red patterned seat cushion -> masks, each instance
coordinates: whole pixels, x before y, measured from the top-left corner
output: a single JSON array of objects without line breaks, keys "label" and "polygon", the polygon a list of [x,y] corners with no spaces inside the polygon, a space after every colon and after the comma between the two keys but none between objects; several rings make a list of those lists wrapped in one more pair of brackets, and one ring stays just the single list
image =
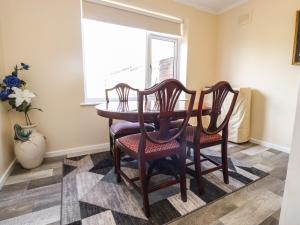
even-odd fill
[{"label": "red patterned seat cushion", "polygon": [[[171,150],[180,148],[180,145],[178,141],[174,140],[168,143],[164,144],[157,144],[152,142],[148,140],[146,140],[146,143],[145,154],[157,153],[158,152],[165,151],[169,151]],[[131,135],[127,136],[117,139],[117,145],[120,145],[133,152],[134,153],[138,153],[138,149],[139,143],[141,136],[141,134],[133,134],[135,135]],[[159,132],[152,132],[148,135],[154,138],[157,137],[158,133]]]},{"label": "red patterned seat cushion", "polygon": [[[139,122],[134,122],[121,121],[123,122],[118,122],[111,125],[110,130],[110,131],[113,135],[117,137],[121,137],[127,135],[135,134],[140,133],[140,127]],[[149,124],[145,124],[145,127],[147,131],[153,131],[155,127]]]},{"label": "red patterned seat cushion", "polygon": [[[203,144],[205,144],[222,140],[222,136],[218,134],[209,135],[202,133],[201,134],[200,139],[200,143]],[[186,129],[186,138],[187,142],[192,143],[194,140],[194,135],[196,131],[196,127],[191,126]]]}]

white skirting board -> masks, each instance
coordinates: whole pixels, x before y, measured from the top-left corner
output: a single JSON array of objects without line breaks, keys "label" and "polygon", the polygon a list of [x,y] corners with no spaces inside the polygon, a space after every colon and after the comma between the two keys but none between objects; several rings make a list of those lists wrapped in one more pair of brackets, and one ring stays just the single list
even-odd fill
[{"label": "white skirting board", "polygon": [[1,190],[7,179],[9,177],[13,170],[16,160],[15,158],[8,167],[2,176],[1,175],[0,182],[0,190]]},{"label": "white skirting board", "polygon": [[109,151],[109,143],[104,143],[102,144],[90,145],[64,149],[59,150],[51,151],[46,152],[45,157],[46,158],[52,157],[67,156],[69,157],[82,155],[85,154],[90,154],[94,153],[101,152]]},{"label": "white skirting board", "polygon": [[291,152],[290,151],[290,148],[282,146],[268,142],[252,138],[251,137],[250,142],[261,145],[262,146],[274,149],[280,151],[287,153]]}]

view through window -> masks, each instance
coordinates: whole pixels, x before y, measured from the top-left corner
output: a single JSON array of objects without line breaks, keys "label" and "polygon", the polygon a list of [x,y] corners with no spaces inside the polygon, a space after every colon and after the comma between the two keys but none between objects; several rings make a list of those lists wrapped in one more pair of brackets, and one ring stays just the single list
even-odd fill
[{"label": "view through window", "polygon": [[[88,19],[83,19],[83,49],[84,57],[85,91],[85,98],[87,102],[97,102],[105,98],[105,89],[113,87],[118,83],[126,83],[135,88],[143,89],[168,78],[176,78],[177,74],[178,39],[170,37],[152,34],[144,30],[135,28],[106,23]],[[117,98],[116,94],[113,98]]]}]

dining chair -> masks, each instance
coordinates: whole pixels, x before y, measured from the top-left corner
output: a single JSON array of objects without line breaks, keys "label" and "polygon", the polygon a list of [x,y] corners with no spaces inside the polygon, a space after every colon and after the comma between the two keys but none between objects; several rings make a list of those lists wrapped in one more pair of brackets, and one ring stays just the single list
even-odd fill
[{"label": "dining chair", "polygon": [[[139,133],[140,131],[140,127],[138,122],[132,122],[124,121],[113,123],[113,119],[109,119],[109,131],[110,147],[110,151],[112,155],[115,142],[116,139],[127,135]],[[113,91],[117,93],[119,102],[122,107],[118,107],[118,110],[122,110],[126,109],[126,105],[128,104],[130,92],[135,92],[137,97],[138,89],[133,88],[127,84],[125,83],[120,83],[113,87],[114,88],[105,89],[106,102],[108,103],[110,102],[109,93],[113,92]],[[145,124],[145,129],[148,131],[154,131],[154,126],[150,124]]]},{"label": "dining chair", "polygon": [[[136,189],[143,196],[143,208],[146,216],[150,217],[149,201],[148,194],[158,190],[175,184],[180,183],[181,197],[182,201],[187,202],[186,177],[186,168],[185,164],[186,156],[186,142],[185,138],[187,125],[192,112],[196,92],[186,89],[179,81],[172,79],[168,79],[153,87],[143,91],[138,91],[138,114],[140,126],[140,134],[131,135],[117,139],[115,147],[115,166],[117,178],[117,181],[120,182],[122,177]],[[159,171],[152,173],[149,169],[146,171],[147,166],[151,167],[151,163],[164,159],[167,157],[174,157],[178,160],[180,171],[180,177],[176,176],[172,179],[160,184],[158,184],[153,187],[148,186],[151,176],[156,175]],[[145,126],[144,111],[144,97],[153,94],[157,95],[158,99],[158,108],[159,110],[153,122],[159,123],[160,127],[159,131],[152,132],[148,132]],[[172,130],[169,129],[171,118],[176,115],[175,107],[179,97],[182,92],[184,92],[190,96],[188,107],[184,121],[178,129]],[[120,165],[121,160],[120,155],[121,150],[126,153],[138,161],[139,176],[134,178],[130,178],[121,170]],[[135,183],[140,180],[140,187]]]},{"label": "dining chair", "polygon": [[[178,119],[170,121],[170,124],[169,128],[172,129],[176,129],[180,127],[184,120],[182,119]],[[159,97],[157,94],[154,94],[155,98],[155,103],[154,108],[157,107],[158,107]],[[156,83],[150,88],[152,88],[158,85],[160,83]],[[157,128],[155,129],[159,129],[159,127],[155,127]],[[146,100],[148,99],[146,96]],[[157,125],[159,126],[159,124],[155,124]],[[190,126],[190,124],[187,125]],[[146,88],[145,90],[147,90]]]},{"label": "dining chair", "polygon": [[[187,128],[187,134],[186,139],[188,148],[194,149],[194,161],[187,164],[187,171],[195,176],[197,181],[198,189],[199,194],[203,194],[204,190],[203,186],[202,177],[204,175],[222,168],[224,183],[229,184],[228,169],[228,157],[227,153],[228,133],[228,124],[238,96],[239,91],[234,91],[228,82],[222,81],[209,88],[201,91],[198,108],[197,122],[197,126],[192,126]],[[201,149],[214,146],[221,145],[221,163],[217,162],[201,153]],[[211,111],[208,116],[209,118],[208,126],[203,126],[203,113],[202,113],[204,102],[204,98],[210,96]],[[225,100],[225,99],[231,101],[230,105],[227,112],[223,118],[220,118],[222,106]],[[202,171],[201,162],[208,161],[216,166]],[[188,167],[194,164],[195,166],[195,171],[193,171]],[[231,93],[232,97],[227,94]],[[225,98],[229,96],[229,99]]]}]

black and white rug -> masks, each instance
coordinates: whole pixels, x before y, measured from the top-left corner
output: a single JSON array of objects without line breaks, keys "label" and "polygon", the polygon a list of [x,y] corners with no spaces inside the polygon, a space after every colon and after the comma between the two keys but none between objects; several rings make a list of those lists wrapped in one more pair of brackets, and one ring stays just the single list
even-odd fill
[{"label": "black and white rug", "polygon": [[[117,185],[113,167],[113,162],[109,152],[94,154],[64,159],[64,172],[62,194],[62,225],[123,225],[164,224],[176,219],[206,205],[211,202],[223,197],[269,174],[242,162],[229,157],[229,167],[230,183],[227,185],[223,183],[222,171],[216,171],[204,176],[205,190],[205,194],[199,196],[197,192],[197,185],[195,179],[187,175],[188,199],[187,203],[181,202],[179,184],[154,192],[149,195],[151,216],[148,220],[142,210],[142,198],[135,190],[124,181]],[[122,170],[130,176],[134,177],[138,174],[136,162],[123,160],[122,163]],[[220,161],[220,153],[216,151],[204,149],[203,153],[216,161]],[[161,174],[152,177],[150,181],[153,185],[166,179],[170,179],[170,175],[166,174]],[[206,161],[202,167],[208,168],[213,165]]]}]

